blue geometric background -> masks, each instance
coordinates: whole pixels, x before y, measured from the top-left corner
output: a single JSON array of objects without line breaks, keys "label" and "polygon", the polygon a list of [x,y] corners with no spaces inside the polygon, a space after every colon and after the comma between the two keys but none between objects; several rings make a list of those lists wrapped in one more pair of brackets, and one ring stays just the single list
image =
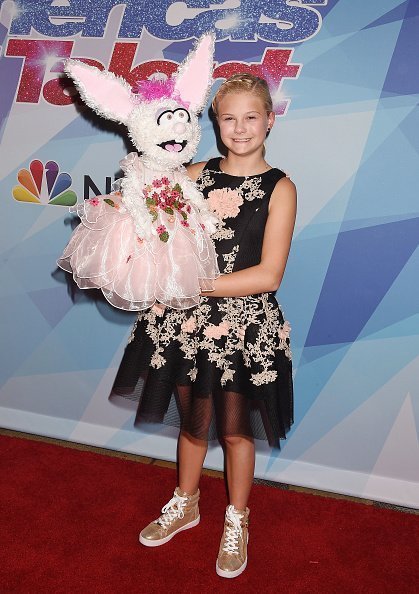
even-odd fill
[{"label": "blue geometric background", "polygon": [[[295,372],[295,423],[279,454],[259,445],[256,472],[257,476],[419,507],[419,254],[418,245],[419,231],[419,4],[416,0],[368,2],[335,0],[317,8],[324,19],[320,31],[306,42],[286,45],[295,49],[291,62],[303,64],[298,79],[285,79],[281,91],[292,100],[286,116],[278,118],[268,141],[268,161],[288,172],[299,190],[299,210],[292,250],[278,298],[291,324]],[[101,129],[76,113],[73,106],[53,107],[42,101],[37,105],[13,103],[22,60],[1,56],[0,77],[9,81],[1,96],[0,118],[2,182],[1,287],[2,362],[0,372],[0,413],[5,426],[174,460],[176,434],[166,427],[147,432],[132,428],[133,411],[110,404],[107,399],[134,316],[113,309],[93,292],[77,292],[54,265],[71,232],[71,218],[64,208],[18,203],[11,197],[18,170],[34,159],[56,161],[73,177],[73,188],[82,199],[84,175],[90,175],[104,192],[105,177],[114,175],[127,148],[118,132]],[[216,60],[239,59],[257,63],[270,42],[217,42]],[[140,46],[157,57],[182,61],[192,42],[166,42],[144,34]],[[197,160],[217,154],[211,124],[206,114],[202,119],[203,135]],[[206,464],[217,469],[223,466],[219,447],[210,448]],[[0,41],[6,45],[8,33],[7,15],[1,12]],[[108,54],[115,38],[101,40],[100,53]]]}]

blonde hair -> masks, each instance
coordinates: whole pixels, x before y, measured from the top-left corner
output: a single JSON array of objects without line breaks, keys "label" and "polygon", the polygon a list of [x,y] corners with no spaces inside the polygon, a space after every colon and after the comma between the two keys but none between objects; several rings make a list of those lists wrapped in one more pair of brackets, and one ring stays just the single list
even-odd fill
[{"label": "blonde hair", "polygon": [[256,94],[263,102],[265,109],[268,114],[273,111],[273,104],[271,95],[266,80],[249,73],[237,73],[225,80],[218,89],[212,101],[212,108],[215,115],[219,115],[217,111],[219,101],[228,94],[231,93],[247,92]]}]

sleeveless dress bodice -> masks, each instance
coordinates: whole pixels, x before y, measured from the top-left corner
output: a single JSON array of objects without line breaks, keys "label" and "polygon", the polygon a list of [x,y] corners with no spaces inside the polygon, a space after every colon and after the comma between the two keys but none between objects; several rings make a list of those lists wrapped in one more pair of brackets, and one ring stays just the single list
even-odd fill
[{"label": "sleeveless dress bodice", "polygon": [[215,241],[219,267],[222,274],[233,272],[256,265],[260,263],[265,226],[268,215],[269,203],[272,192],[276,184],[286,174],[280,170],[273,168],[261,174],[246,177],[229,175],[223,172],[220,167],[221,157],[209,160],[197,181],[198,187],[213,206],[225,216],[222,229],[212,236]]}]

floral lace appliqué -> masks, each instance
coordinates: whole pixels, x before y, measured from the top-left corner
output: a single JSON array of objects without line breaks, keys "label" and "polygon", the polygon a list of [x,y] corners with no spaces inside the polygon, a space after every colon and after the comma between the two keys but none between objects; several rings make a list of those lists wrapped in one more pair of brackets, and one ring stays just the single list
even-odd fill
[{"label": "floral lace appliqu\u00e9", "polygon": [[196,187],[197,185],[198,190],[202,191],[205,187],[210,187],[215,184],[215,182],[211,174],[212,173],[211,171],[207,169],[203,169],[198,178],[196,182]]},{"label": "floral lace appliqu\u00e9", "polygon": [[223,254],[223,258],[226,264],[223,273],[226,274],[231,273],[233,270],[234,265],[237,254],[239,250],[239,245],[236,244],[233,248],[231,252],[226,254]]},{"label": "floral lace appliqu\u00e9", "polygon": [[[140,314],[133,330],[132,337],[139,321],[145,321],[145,331],[154,344],[154,351],[151,361],[151,367],[160,368],[166,363],[165,348],[176,339],[185,358],[191,362],[191,368],[188,374],[193,382],[197,375],[196,358],[198,351],[205,351],[209,361],[222,371],[221,386],[235,379],[236,353],[241,352],[245,366],[251,371],[250,380],[256,387],[273,382],[277,379],[277,372],[275,368],[275,353],[282,350],[287,358],[292,359],[289,344],[290,324],[282,321],[280,312],[267,293],[244,297],[218,299],[210,306],[208,297],[202,297],[199,305],[193,311],[168,309],[162,311],[158,306]],[[216,307],[222,319],[215,325],[211,320],[211,312]]]},{"label": "floral lace appliqu\u00e9", "polygon": [[208,195],[208,201],[210,209],[214,211],[221,219],[236,217],[240,211],[239,207],[243,204],[243,197],[235,190],[228,188],[219,189],[211,190]]},{"label": "floral lace appliqu\u00e9", "polygon": [[214,240],[232,239],[233,238],[235,233],[233,229],[226,227],[220,227],[215,233],[210,236]]}]

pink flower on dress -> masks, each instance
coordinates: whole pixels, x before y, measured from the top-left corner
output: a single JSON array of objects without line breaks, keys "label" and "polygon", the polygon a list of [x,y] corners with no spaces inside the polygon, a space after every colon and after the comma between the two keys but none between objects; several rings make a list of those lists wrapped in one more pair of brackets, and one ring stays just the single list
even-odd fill
[{"label": "pink flower on dress", "polygon": [[92,204],[92,206],[97,206],[99,205],[99,201],[96,197],[89,200],[90,204]]},{"label": "pink flower on dress", "polygon": [[161,180],[162,184],[166,185],[170,185],[168,184],[170,183],[168,178],[165,176],[161,178]]},{"label": "pink flower on dress", "polygon": [[206,328],[205,327],[204,333],[206,337],[218,339],[222,337],[223,336],[227,336],[228,334],[229,328],[229,324],[225,322],[221,322],[218,326],[214,325],[211,325]]},{"label": "pink flower on dress", "polygon": [[153,179],[152,186],[155,188],[160,188],[162,185],[162,180],[155,179],[154,181]]},{"label": "pink flower on dress", "polygon": [[209,207],[222,219],[233,217],[236,217],[239,213],[239,208],[243,203],[243,199],[237,191],[229,188],[211,190],[208,195],[208,199]]},{"label": "pink flower on dress", "polygon": [[160,235],[166,232],[167,230],[165,226],[163,225],[159,225],[156,229],[156,230],[158,234],[159,235]]},{"label": "pink flower on dress", "polygon": [[181,328],[184,332],[191,333],[196,329],[196,325],[195,318],[191,315],[186,321],[182,323]]},{"label": "pink flower on dress", "polygon": [[278,331],[278,335],[281,340],[285,340],[289,338],[291,327],[288,321],[285,321],[282,327],[280,327]]},{"label": "pink flower on dress", "polygon": [[181,220],[180,223],[183,227],[189,227],[189,223],[185,220]]}]

